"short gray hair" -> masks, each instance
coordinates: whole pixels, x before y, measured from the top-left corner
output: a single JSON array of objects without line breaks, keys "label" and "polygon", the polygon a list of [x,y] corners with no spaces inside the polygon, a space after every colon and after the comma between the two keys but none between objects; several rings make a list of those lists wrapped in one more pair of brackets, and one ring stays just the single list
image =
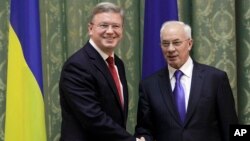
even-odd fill
[{"label": "short gray hair", "polygon": [[109,12],[118,13],[120,14],[123,20],[124,20],[124,10],[120,7],[110,2],[102,2],[98,4],[94,7],[94,8],[90,16],[89,20],[90,22],[94,19],[93,18],[96,14]]},{"label": "short gray hair", "polygon": [[183,25],[184,29],[185,32],[187,37],[191,39],[192,38],[191,31],[191,27],[187,24],[183,23],[185,22],[177,21],[167,21],[163,23],[161,28],[160,31],[160,38],[162,38],[163,30],[164,30],[166,26],[173,24],[178,24]]}]

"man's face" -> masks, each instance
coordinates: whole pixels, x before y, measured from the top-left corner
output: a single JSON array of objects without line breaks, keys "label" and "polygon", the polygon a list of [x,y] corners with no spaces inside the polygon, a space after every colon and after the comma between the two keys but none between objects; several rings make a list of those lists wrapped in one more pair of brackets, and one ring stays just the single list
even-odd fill
[{"label": "man's face", "polygon": [[113,52],[113,51],[118,44],[122,37],[123,31],[123,21],[121,15],[118,13],[108,12],[106,13],[102,13],[96,14],[93,18],[91,23],[89,24],[88,31],[90,37],[99,48],[103,51],[107,53]]},{"label": "man's face", "polygon": [[184,26],[180,24],[171,24],[167,26],[164,28],[161,38],[161,47],[164,57],[169,65],[174,68],[177,69],[179,69],[187,60],[189,56],[189,51],[191,50],[192,46],[192,39],[188,38],[184,30]]}]

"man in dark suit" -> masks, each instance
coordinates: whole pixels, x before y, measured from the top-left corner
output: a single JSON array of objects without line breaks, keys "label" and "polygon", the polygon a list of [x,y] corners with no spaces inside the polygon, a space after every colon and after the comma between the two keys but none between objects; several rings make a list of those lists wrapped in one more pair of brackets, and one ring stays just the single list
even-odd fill
[{"label": "man in dark suit", "polygon": [[124,65],[121,59],[118,58],[114,53],[114,49],[116,48],[122,37],[124,16],[123,11],[120,7],[108,2],[104,2],[97,5],[94,9],[92,13],[88,27],[88,31],[90,39],[85,45],[85,46],[71,56],[65,63],[62,70],[59,87],[60,91],[60,101],[62,112],[61,141],[134,141],[137,139],[126,131],[126,124],[128,112],[128,91]]},{"label": "man in dark suit", "polygon": [[182,22],[176,21],[170,21],[163,24],[160,32],[161,44],[161,48],[165,59],[166,59],[168,66],[145,79],[140,82],[139,91],[140,92],[138,108],[138,116],[136,130],[136,136],[140,137],[144,136],[147,141],[221,141],[229,141],[229,124],[237,124],[238,120],[236,114],[234,100],[228,78],[227,74],[223,71],[209,66],[197,63],[190,57],[189,53],[192,47],[191,28]]}]

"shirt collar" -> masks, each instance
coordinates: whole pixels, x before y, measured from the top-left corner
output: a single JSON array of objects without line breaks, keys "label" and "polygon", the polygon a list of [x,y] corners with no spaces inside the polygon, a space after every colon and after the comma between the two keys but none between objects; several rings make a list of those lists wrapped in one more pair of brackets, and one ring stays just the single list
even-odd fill
[{"label": "shirt collar", "polygon": [[[106,61],[106,60],[109,56],[110,55],[108,55],[105,53],[98,47],[97,46],[92,39],[89,39],[89,42],[94,48],[101,56],[105,61]],[[114,52],[111,56],[112,57],[114,57]]]},{"label": "shirt collar", "polygon": [[[183,65],[182,66],[179,70],[181,70],[184,74],[186,76],[190,78],[192,75],[193,65],[193,61],[190,56],[189,57],[185,64]],[[176,70],[176,69],[172,67],[169,65],[168,66],[169,73],[169,77],[171,80],[173,76]]]}]

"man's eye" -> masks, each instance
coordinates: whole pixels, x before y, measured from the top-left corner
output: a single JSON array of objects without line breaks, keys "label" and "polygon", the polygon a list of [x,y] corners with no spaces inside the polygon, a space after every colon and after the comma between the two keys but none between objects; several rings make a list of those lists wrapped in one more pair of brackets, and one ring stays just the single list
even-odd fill
[{"label": "man's eye", "polygon": [[112,25],[112,28],[115,29],[119,29],[121,27],[118,25]]},{"label": "man's eye", "polygon": [[167,42],[162,44],[169,46],[171,44]]},{"label": "man's eye", "polygon": [[102,28],[107,28],[109,26],[106,24],[105,24],[98,25]]},{"label": "man's eye", "polygon": [[172,43],[174,46],[178,46],[181,45],[182,42],[177,41]]},{"label": "man's eye", "polygon": [[170,42],[163,42],[162,45],[167,47],[170,46]]}]

